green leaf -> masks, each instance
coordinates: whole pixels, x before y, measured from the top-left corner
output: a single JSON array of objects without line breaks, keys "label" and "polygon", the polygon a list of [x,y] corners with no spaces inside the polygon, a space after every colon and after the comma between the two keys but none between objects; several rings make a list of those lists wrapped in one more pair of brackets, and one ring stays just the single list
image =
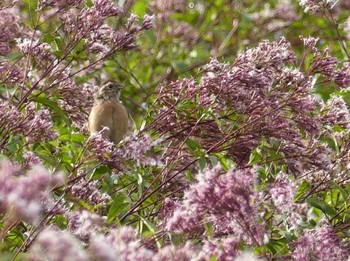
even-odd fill
[{"label": "green leaf", "polygon": [[176,71],[182,73],[180,72],[185,72],[187,70],[188,66],[186,63],[179,61],[175,61],[177,62],[173,63],[173,67],[174,67]]},{"label": "green leaf", "polygon": [[214,166],[217,165],[219,163],[218,158],[214,156],[209,156],[209,159],[213,166],[214,164]]},{"label": "green leaf", "polygon": [[228,170],[232,167],[233,167],[232,165],[225,157],[222,153],[214,153],[214,154],[219,161],[223,169],[223,170],[227,171]]},{"label": "green leaf", "polygon": [[118,193],[115,197],[114,196],[113,203],[110,208],[108,213],[107,220],[108,223],[112,222],[118,215],[119,214],[129,206],[129,203],[125,202],[127,201],[127,197],[122,193]]},{"label": "green leaf", "polygon": [[66,199],[71,202],[72,202],[80,208],[86,209],[90,211],[91,212],[93,212],[94,208],[95,207],[86,201],[78,198],[71,195],[66,195]]},{"label": "green leaf", "polygon": [[185,174],[186,178],[191,182],[193,182],[195,179],[191,171],[187,170],[186,169]]},{"label": "green leaf", "polygon": [[205,157],[201,157],[198,159],[198,163],[201,170],[204,170],[207,166],[207,158]]},{"label": "green leaf", "polygon": [[281,241],[274,240],[270,240],[268,244],[267,243],[267,248],[274,254],[278,253],[279,251],[285,247],[285,243]]},{"label": "green leaf", "polygon": [[205,223],[204,226],[205,229],[209,239],[212,239],[214,235],[214,228],[212,223]]},{"label": "green leaf", "polygon": [[85,136],[81,134],[76,133],[72,133],[74,134],[71,134],[71,141],[75,142],[76,143],[83,144],[84,140],[85,140]]},{"label": "green leaf", "polygon": [[248,165],[251,166],[259,162],[263,159],[260,148],[256,148],[250,155],[250,156],[249,160]]},{"label": "green leaf", "polygon": [[157,232],[156,225],[151,222],[143,217],[141,216],[139,216],[141,220],[154,235]]},{"label": "green leaf", "polygon": [[[154,236],[156,234],[157,230],[157,226],[147,219],[146,219],[140,215],[138,215],[138,216],[142,222],[142,223],[146,225],[146,226],[149,230],[151,233],[150,237],[151,236]],[[158,248],[161,248],[162,246],[162,238],[157,236],[156,241]],[[148,233],[147,233],[145,234],[150,234]]]},{"label": "green leaf", "polygon": [[105,166],[101,165],[103,166],[100,166],[96,168],[95,169],[93,173],[92,178],[95,180],[97,180],[106,174],[110,172],[109,168]]},{"label": "green leaf", "polygon": [[139,1],[135,3],[132,9],[132,10],[136,15],[140,16],[144,16],[146,14],[147,8],[147,2],[145,1]]},{"label": "green leaf", "polygon": [[81,134],[74,133],[72,134],[68,134],[60,135],[58,138],[59,140],[64,141],[69,141],[74,142],[79,144],[83,144],[84,140],[85,140],[85,136]]},{"label": "green leaf", "polygon": [[347,190],[345,189],[335,182],[330,182],[330,185],[337,190],[339,190],[342,195],[343,199],[343,200],[347,200],[349,196],[349,190]]},{"label": "green leaf", "polygon": [[322,210],[324,213],[330,216],[332,216],[336,215],[337,212],[336,211],[333,207],[322,201],[316,198],[310,198],[306,200],[309,204],[315,208]]},{"label": "green leaf", "polygon": [[310,183],[304,180],[300,186],[299,187],[296,193],[296,196],[295,201],[299,200],[303,195],[305,192],[309,190],[311,186]]},{"label": "green leaf", "polygon": [[40,104],[44,105],[51,108],[54,111],[66,121],[66,123],[69,123],[69,121],[66,116],[65,112],[58,106],[56,102],[50,100],[42,96],[37,96],[39,97],[33,97],[32,99],[36,102]]},{"label": "green leaf", "polygon": [[187,138],[185,144],[186,142],[186,144],[193,153],[195,156],[202,157],[205,155],[199,143],[189,138]]},{"label": "green leaf", "polygon": [[91,6],[92,8],[93,4],[92,0],[86,0],[85,3],[86,6],[90,8]]},{"label": "green leaf", "polygon": [[62,54],[61,52],[64,50],[65,46],[65,44],[62,38],[60,37],[55,37],[54,39],[55,43],[55,47],[54,50],[58,52],[60,53],[58,54]]},{"label": "green leaf", "polygon": [[43,34],[42,38],[42,42],[43,41],[50,44],[55,40],[55,37],[53,35],[49,34]]}]

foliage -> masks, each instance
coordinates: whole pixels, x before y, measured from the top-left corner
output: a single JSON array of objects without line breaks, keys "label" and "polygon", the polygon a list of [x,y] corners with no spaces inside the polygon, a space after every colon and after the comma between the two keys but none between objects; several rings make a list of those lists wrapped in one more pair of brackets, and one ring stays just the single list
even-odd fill
[{"label": "foliage", "polygon": [[[349,173],[350,115],[347,105],[349,101],[350,69],[347,45],[350,38],[349,1],[293,1],[155,0],[151,1],[131,0],[124,1],[102,0],[19,0],[0,3],[0,178],[1,254],[5,260],[260,260],[346,260],[349,255],[350,194]],[[101,138],[100,133],[88,134],[86,123],[96,89],[108,78],[126,85],[121,94],[121,100],[130,114],[130,131],[120,144],[114,144]]]}]

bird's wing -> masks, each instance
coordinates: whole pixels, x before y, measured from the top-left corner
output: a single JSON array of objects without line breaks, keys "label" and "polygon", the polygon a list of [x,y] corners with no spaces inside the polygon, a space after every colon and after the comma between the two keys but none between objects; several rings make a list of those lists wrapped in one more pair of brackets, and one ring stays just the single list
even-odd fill
[{"label": "bird's wing", "polygon": [[110,129],[112,128],[113,120],[112,116],[114,111],[114,104],[108,101],[101,104],[95,105],[92,109],[89,118],[89,130],[91,133],[100,131],[104,126],[109,128]]},{"label": "bird's wing", "polygon": [[113,110],[114,108],[113,117],[113,125],[111,131],[111,140],[112,140],[116,143],[118,143],[123,137],[126,133],[128,129],[128,123],[129,123],[128,119],[128,115],[126,110],[123,105],[118,102],[114,102]]}]

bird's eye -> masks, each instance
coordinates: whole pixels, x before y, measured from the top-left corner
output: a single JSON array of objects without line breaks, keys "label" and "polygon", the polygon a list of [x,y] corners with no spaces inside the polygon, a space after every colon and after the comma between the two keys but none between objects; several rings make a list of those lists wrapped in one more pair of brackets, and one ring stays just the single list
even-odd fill
[{"label": "bird's eye", "polygon": [[112,89],[113,88],[113,84],[111,82],[108,86],[109,89]]}]

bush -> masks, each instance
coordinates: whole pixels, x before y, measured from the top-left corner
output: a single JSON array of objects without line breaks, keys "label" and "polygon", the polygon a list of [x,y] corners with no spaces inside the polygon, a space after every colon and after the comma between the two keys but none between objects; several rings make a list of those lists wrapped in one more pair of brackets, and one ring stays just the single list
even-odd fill
[{"label": "bush", "polygon": [[[212,1],[161,0],[147,1],[75,0],[25,0],[21,1],[3,1],[0,5],[0,173],[1,253],[6,260],[273,260],[346,260],[349,255],[349,145],[350,115],[347,106],[349,99],[350,70],[347,46],[350,33],[349,4],[345,1]],[[125,86],[121,94],[121,101],[130,113],[130,127],[127,135],[119,145],[103,139],[100,133],[89,134],[86,123],[93,101],[93,93],[107,79],[117,81]]]}]

